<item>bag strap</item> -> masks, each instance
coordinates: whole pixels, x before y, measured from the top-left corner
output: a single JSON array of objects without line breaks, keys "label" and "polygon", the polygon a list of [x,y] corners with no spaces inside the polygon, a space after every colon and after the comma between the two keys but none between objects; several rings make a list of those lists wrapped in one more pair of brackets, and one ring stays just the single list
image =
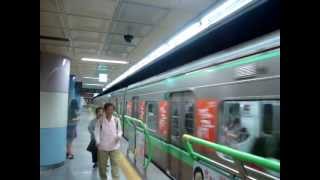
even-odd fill
[{"label": "bag strap", "polygon": [[98,123],[100,126],[100,133],[102,130],[102,122],[101,121],[103,120],[99,119],[98,118]]},{"label": "bag strap", "polygon": [[[116,122],[116,130],[118,134],[119,125],[118,122],[119,124],[119,119],[116,117],[114,117]],[[101,120],[98,120],[100,127],[100,133],[102,130],[102,124]]]},{"label": "bag strap", "polygon": [[116,130],[118,135],[119,124],[118,126],[119,120],[116,116],[115,119],[116,117]]}]

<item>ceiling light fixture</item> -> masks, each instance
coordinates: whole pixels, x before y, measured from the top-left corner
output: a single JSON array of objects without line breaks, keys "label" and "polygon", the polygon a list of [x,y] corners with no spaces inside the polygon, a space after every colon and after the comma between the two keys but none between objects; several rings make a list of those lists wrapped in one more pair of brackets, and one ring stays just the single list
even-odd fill
[{"label": "ceiling light fixture", "polygon": [[108,80],[108,75],[103,73],[100,73],[99,76],[99,82],[107,82]]},{"label": "ceiling light fixture", "polygon": [[82,77],[85,79],[94,79],[98,80],[100,78],[96,77]]},{"label": "ceiling light fixture", "polygon": [[64,66],[66,62],[66,59],[63,59],[62,67],[63,66]]},{"label": "ceiling light fixture", "polygon": [[126,61],[112,60],[99,59],[91,58],[82,58],[82,61],[97,62],[111,63],[122,64],[128,64],[128,62]]},{"label": "ceiling light fixture", "polygon": [[202,32],[210,27],[211,27],[227,17],[243,8],[248,6],[254,2],[260,2],[256,0],[227,0],[219,6],[213,9],[206,14],[204,16],[200,17],[198,21],[190,25],[181,31],[171,38],[165,43],[153,51],[144,58],[130,68],[120,76],[103,88],[103,91],[108,89],[117,83],[121,81],[134,73],[140,69],[144,66],[154,61],[178,46],[182,45],[184,43],[188,40]]},{"label": "ceiling light fixture", "polygon": [[86,83],[83,85],[90,86],[105,86],[102,84],[94,84]]}]

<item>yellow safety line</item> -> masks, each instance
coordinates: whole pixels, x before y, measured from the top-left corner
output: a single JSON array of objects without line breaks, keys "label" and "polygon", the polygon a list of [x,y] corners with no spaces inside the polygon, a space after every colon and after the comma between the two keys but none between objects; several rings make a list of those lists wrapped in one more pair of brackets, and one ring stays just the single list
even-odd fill
[{"label": "yellow safety line", "polygon": [[121,151],[119,159],[120,160],[119,165],[122,171],[128,180],[142,180],[142,179],[136,171],[131,165],[129,161],[127,159]]}]

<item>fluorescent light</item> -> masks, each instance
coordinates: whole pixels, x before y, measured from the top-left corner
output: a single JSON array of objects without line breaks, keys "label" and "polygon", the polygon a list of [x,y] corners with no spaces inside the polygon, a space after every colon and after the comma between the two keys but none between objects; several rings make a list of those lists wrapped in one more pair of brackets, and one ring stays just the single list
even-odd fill
[{"label": "fluorescent light", "polygon": [[200,22],[196,22],[185,29],[175,36],[169,40],[168,44],[173,48],[183,43],[189,39],[193,37],[201,31],[204,30],[201,28],[201,24]]},{"label": "fluorescent light", "polygon": [[82,78],[89,79],[94,79],[98,80],[100,78],[96,77],[84,77]]},{"label": "fluorescent light", "polygon": [[232,14],[246,6],[255,0],[227,0],[219,6],[210,11],[202,17],[196,22],[192,24],[171,38],[165,43],[153,51],[137,63],[131,67],[125,72],[113,81],[103,88],[103,91],[109,88],[126,78],[140,69],[144,66],[150,63],[158,58],[162,56],[176,47],[184,43],[204,30],[210,27]]},{"label": "fluorescent light", "polygon": [[83,85],[90,86],[103,86],[103,84],[94,84],[86,83]]},{"label": "fluorescent light", "polygon": [[64,66],[66,62],[66,59],[63,59],[62,67],[63,66]]},{"label": "fluorescent light", "polygon": [[108,78],[107,74],[100,73],[99,76],[99,82],[107,82]]},{"label": "fluorescent light", "polygon": [[253,1],[254,0],[229,0],[227,1],[218,7],[214,9],[203,17],[200,22],[205,26],[205,28],[214,24],[240,9],[246,5]]},{"label": "fluorescent light", "polygon": [[126,61],[110,60],[99,59],[91,58],[82,58],[82,61],[98,62],[113,63],[124,64],[128,64],[128,62]]}]

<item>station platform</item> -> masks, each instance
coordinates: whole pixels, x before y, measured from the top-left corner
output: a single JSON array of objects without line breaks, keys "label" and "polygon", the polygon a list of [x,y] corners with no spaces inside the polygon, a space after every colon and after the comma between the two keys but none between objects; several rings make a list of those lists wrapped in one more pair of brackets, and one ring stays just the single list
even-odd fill
[{"label": "station platform", "polygon": [[[90,121],[93,117],[93,113],[86,109],[81,112],[80,120],[78,128],[78,137],[75,139],[73,149],[74,147],[74,152],[75,158],[71,160],[66,160],[62,166],[54,169],[44,170],[40,170],[40,180],[99,180],[98,168],[93,169],[91,159],[91,153],[86,150],[86,148],[90,140],[90,135],[87,128]],[[128,145],[128,143],[125,139],[121,139],[121,149],[122,154],[119,166],[120,166],[120,180],[134,179],[137,180],[142,179],[135,169],[126,157],[126,153]],[[160,171],[157,167],[152,164],[151,163],[148,169],[148,173],[153,180],[166,180],[170,179]],[[108,179],[112,179],[111,174],[111,168],[108,168]]]}]

